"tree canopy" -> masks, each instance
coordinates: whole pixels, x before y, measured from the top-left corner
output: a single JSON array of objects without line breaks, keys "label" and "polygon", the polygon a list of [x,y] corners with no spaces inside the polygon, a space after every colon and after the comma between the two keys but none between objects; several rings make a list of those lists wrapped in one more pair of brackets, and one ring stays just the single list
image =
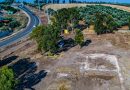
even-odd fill
[{"label": "tree canopy", "polygon": [[41,51],[46,51],[44,52],[49,51],[53,53],[56,51],[57,51],[58,47],[57,43],[60,39],[60,26],[59,28],[58,24],[54,23],[56,24],[44,26],[42,25],[35,28],[32,33],[31,36],[35,41],[36,39],[36,41],[38,45],[38,50]]},{"label": "tree canopy", "polygon": [[84,37],[82,31],[78,29],[76,29],[75,41],[76,43],[77,44],[81,46],[82,46],[82,45],[84,41]]},{"label": "tree canopy", "polygon": [[14,90],[14,88],[17,82],[14,77],[14,73],[12,69],[8,68],[7,66],[3,66],[0,70],[0,90]]},{"label": "tree canopy", "polygon": [[114,28],[118,26],[117,25],[115,21],[114,20],[111,15],[104,14],[97,12],[95,15],[94,29],[97,34],[108,33],[109,33],[113,32]]}]

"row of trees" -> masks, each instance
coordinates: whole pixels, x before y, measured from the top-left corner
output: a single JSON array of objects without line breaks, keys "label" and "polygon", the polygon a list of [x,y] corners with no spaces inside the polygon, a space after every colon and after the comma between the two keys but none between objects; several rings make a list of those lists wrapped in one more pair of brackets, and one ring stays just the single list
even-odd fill
[{"label": "row of trees", "polygon": [[95,17],[95,13],[99,12],[99,13],[111,15],[114,20],[114,22],[115,20],[119,28],[120,27],[126,25],[128,25],[128,18],[130,17],[130,13],[129,12],[114,8],[113,8],[109,6],[95,5],[89,5],[85,7],[80,7],[76,9],[79,11],[80,15],[80,17],[83,17],[88,23],[92,24],[93,21],[94,23]]},{"label": "row of trees", "polygon": [[66,29],[68,25],[68,23],[71,23],[71,27],[74,28],[78,23],[79,18],[80,19],[79,15],[80,16],[79,12],[75,9],[77,8],[70,8],[68,9],[64,8],[62,9],[55,11],[57,12],[51,11],[55,13],[52,13],[54,17],[55,17],[57,22],[58,22],[62,29]]},{"label": "row of trees", "polygon": [[[94,5],[89,5],[91,6],[81,7],[68,8],[68,9],[65,8],[55,11],[51,9],[48,9],[49,13],[50,14],[55,17],[60,24],[61,28],[66,28],[68,23],[68,22],[72,24],[72,28],[74,28],[78,23],[78,21],[84,19],[88,25],[90,25],[94,24],[98,29],[103,28],[100,30],[104,30],[100,33],[111,32],[113,28],[114,29],[117,29],[115,28],[121,27],[125,25],[129,25],[130,21],[129,22],[130,13],[125,11],[113,8],[108,6]],[[98,21],[102,22],[101,28],[100,25],[96,25]]]},{"label": "row of trees", "polygon": [[[52,24],[50,24],[46,26],[40,25],[42,26],[37,26],[33,31],[31,34],[31,38],[35,40],[37,42],[38,50],[42,52],[47,52],[56,53],[60,48],[58,44],[58,43],[64,39],[64,37],[61,37],[61,29],[60,25],[56,22],[51,25]],[[82,31],[78,29],[76,29],[76,32],[74,40],[76,45],[82,46],[84,42],[84,37]]]},{"label": "row of trees", "polygon": [[[35,39],[38,45],[38,49],[41,51],[48,51],[53,53],[59,49],[58,44],[58,43],[61,39],[60,35],[62,30],[68,28],[66,27],[71,26],[76,34],[74,39],[75,43],[81,46],[82,46],[84,41],[84,37],[81,28],[80,30],[75,27],[76,26],[79,24],[79,20],[83,20],[83,18],[89,16],[90,14],[92,17],[92,19],[90,18],[92,20],[90,24],[94,24],[94,29],[97,34],[110,33],[111,33],[118,27],[117,20],[116,21],[114,17],[113,19],[114,11],[117,12],[117,11],[121,13],[122,12],[123,12],[124,15],[128,16],[129,14],[129,13],[121,11],[122,10],[114,10],[113,12],[113,8],[103,6],[89,6],[89,7],[92,10],[88,11],[88,9],[88,8],[77,8],[79,7],[65,9],[65,8],[55,11],[51,9],[50,9],[49,13],[53,16],[53,23],[46,26],[39,26],[34,29],[31,35],[32,38]],[[130,25],[130,19],[129,18],[129,23],[127,22]],[[103,9],[101,9],[101,7],[105,8]],[[97,11],[95,10],[93,9],[97,9]],[[107,12],[110,11],[112,12]],[[86,12],[88,13],[87,15]],[[82,9],[80,10],[78,9]],[[85,13],[86,15],[85,17]],[[95,11],[92,11],[93,10]],[[105,11],[102,11],[103,10]],[[100,12],[97,12],[98,11]]]}]

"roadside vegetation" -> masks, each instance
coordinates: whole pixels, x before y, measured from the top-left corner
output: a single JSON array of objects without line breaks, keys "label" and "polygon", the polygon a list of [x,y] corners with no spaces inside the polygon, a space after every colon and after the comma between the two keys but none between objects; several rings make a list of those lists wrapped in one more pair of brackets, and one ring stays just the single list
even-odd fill
[{"label": "roadside vegetation", "polygon": [[8,66],[4,66],[0,68],[0,90],[14,90],[16,83],[17,85],[17,80],[15,78],[13,70],[7,67]]}]

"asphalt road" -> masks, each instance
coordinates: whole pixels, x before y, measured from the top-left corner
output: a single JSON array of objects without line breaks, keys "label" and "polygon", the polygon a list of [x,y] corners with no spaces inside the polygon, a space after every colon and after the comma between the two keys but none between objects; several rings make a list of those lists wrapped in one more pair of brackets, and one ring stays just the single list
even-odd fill
[{"label": "asphalt road", "polygon": [[0,41],[0,48],[2,48],[10,45],[17,42],[23,38],[29,35],[33,29],[35,25],[36,27],[40,22],[38,17],[34,14],[32,13],[34,12],[32,12],[27,8],[24,6],[22,7],[18,7],[21,9],[25,11],[30,17],[30,22],[28,26],[22,31],[19,32],[15,35],[9,38],[2,41]]}]

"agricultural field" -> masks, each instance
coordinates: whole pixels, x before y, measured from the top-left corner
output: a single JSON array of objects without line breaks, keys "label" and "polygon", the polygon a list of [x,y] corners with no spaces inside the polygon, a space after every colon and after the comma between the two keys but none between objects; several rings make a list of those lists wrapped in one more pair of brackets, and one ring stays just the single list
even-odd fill
[{"label": "agricultural field", "polygon": [[[75,17],[78,19],[85,19],[85,22],[89,24],[93,24],[95,20],[95,16],[94,18],[95,13],[101,13],[105,15],[111,15],[115,22],[115,27],[119,27],[117,28],[128,25],[129,21],[130,14],[129,12],[114,8],[110,7],[110,6],[94,5],[88,5],[85,7],[76,7],[65,9],[65,8],[57,10],[58,11],[53,11],[52,9],[49,9],[49,13],[53,16],[53,14],[55,18],[59,20],[59,22],[63,22],[61,21],[65,22],[63,23],[68,22],[64,20],[71,20]],[[73,15],[67,15],[71,13]],[[56,15],[57,13],[59,15]],[[54,13],[56,12],[56,14]]]},{"label": "agricultural field", "polygon": [[130,13],[125,11],[110,7],[111,6],[107,6],[95,5],[96,6],[91,6],[81,7],[77,9],[79,11],[80,15],[80,17],[86,18],[85,19],[86,21],[90,23],[91,20],[95,20],[95,18],[93,17],[95,13],[99,12],[104,14],[108,14],[112,16],[114,20],[115,21],[116,21],[118,27],[120,27],[124,25],[128,25],[128,18],[130,17]]}]

